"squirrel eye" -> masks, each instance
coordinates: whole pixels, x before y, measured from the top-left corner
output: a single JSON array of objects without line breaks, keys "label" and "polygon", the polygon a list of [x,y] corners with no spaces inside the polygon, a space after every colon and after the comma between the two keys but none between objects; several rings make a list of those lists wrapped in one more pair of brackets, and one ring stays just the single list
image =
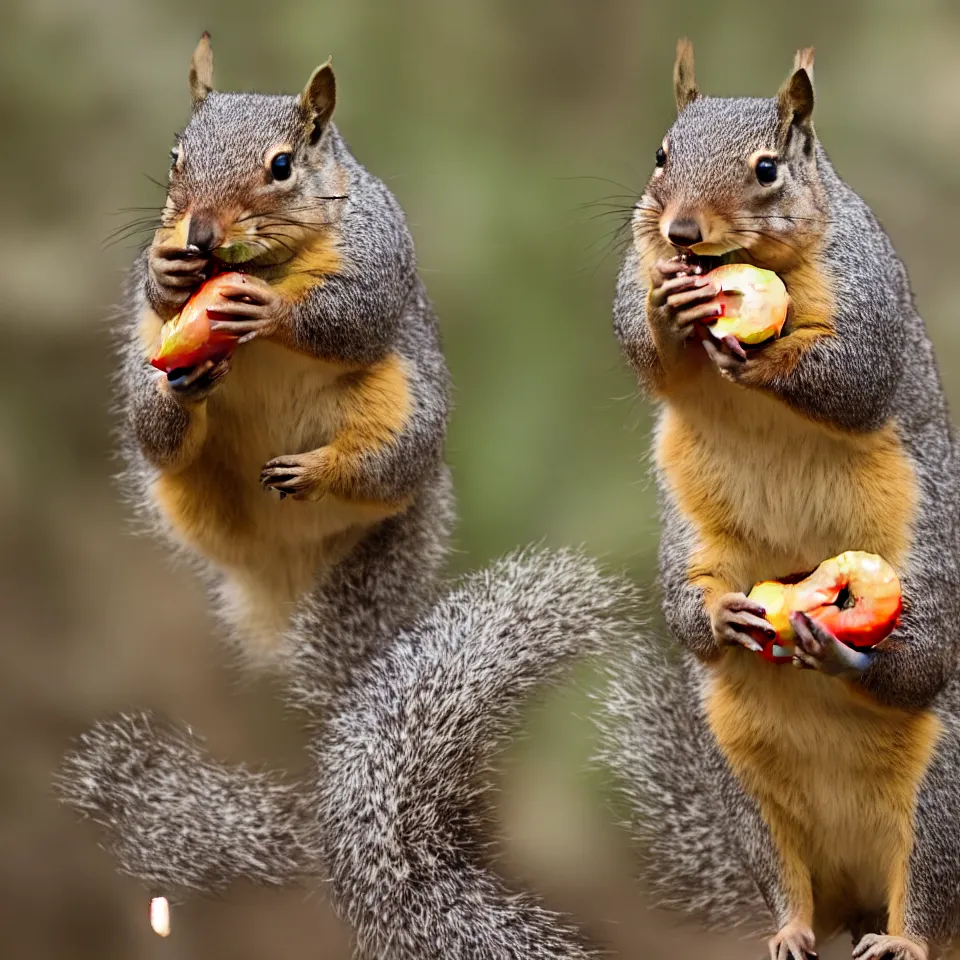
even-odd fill
[{"label": "squirrel eye", "polygon": [[280,181],[288,179],[292,172],[292,158],[290,153],[280,153],[272,158],[270,165],[270,172],[274,180]]},{"label": "squirrel eye", "polygon": [[179,159],[179,150],[176,146],[170,150],[170,165],[172,170],[175,167]]},{"label": "squirrel eye", "polygon": [[777,179],[778,171],[777,161],[773,158],[765,157],[758,160],[755,167],[755,173],[758,181],[763,185],[770,185]]},{"label": "squirrel eye", "polygon": [[656,154],[656,166],[660,168],[664,167],[666,163],[667,158],[666,153],[662,146],[657,149]]}]

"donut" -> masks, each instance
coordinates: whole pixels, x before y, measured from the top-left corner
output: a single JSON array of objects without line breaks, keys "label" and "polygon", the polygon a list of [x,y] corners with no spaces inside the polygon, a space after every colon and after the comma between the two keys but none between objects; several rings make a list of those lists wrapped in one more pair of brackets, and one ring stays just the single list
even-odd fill
[{"label": "donut", "polygon": [[828,629],[842,642],[857,649],[869,649],[884,640],[897,625],[902,609],[902,595],[900,581],[892,567],[879,556],[861,551],[847,551],[820,564],[814,572],[798,582],[764,581],[755,585],[748,596],[765,608],[768,620],[778,633],[773,640],[756,637],[763,645],[762,655],[771,662],[783,663],[792,660],[795,635],[789,617],[794,612],[804,612]]},{"label": "donut", "polygon": [[785,286],[776,273],[746,264],[720,265],[706,274],[719,288],[720,292],[715,299],[723,307],[723,313],[714,321],[709,321],[708,331],[719,339],[732,334],[739,342],[750,345],[760,343],[779,335],[785,322],[789,303],[789,299]]}]

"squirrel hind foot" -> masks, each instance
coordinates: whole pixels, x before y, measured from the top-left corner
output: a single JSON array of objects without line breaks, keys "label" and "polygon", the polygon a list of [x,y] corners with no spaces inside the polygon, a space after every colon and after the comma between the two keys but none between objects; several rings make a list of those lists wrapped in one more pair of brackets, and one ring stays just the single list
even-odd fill
[{"label": "squirrel hind foot", "polygon": [[813,931],[808,925],[792,921],[784,926],[767,942],[770,960],[810,960],[817,957],[815,938]]},{"label": "squirrel hind foot", "polygon": [[876,934],[871,933],[863,936],[853,951],[853,960],[929,960],[929,952],[926,945],[905,937]]}]

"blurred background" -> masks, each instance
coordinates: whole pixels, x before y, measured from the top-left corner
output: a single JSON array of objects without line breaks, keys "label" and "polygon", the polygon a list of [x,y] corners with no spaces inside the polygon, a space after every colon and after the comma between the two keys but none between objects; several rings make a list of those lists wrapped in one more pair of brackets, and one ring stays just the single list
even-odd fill
[{"label": "blurred background", "polygon": [[[695,39],[700,87],[715,94],[773,95],[801,45],[817,46],[817,128],[839,170],[871,203],[909,266],[955,410],[960,410],[960,328],[949,252],[960,207],[960,6],[948,0],[783,4],[440,0],[272,1],[6,0],[0,44],[2,120],[0,257],[4,299],[0,356],[0,605],[0,950],[10,958],[124,958],[345,959],[351,939],[318,892],[242,889],[174,911],[174,934],[164,942],[148,931],[146,896],[134,882],[116,876],[92,829],[78,823],[51,798],[50,777],[70,739],[110,709],[152,707],[195,725],[219,756],[303,768],[302,734],[263,684],[241,678],[217,640],[198,584],[148,539],[135,537],[112,483],[111,353],[107,317],[135,249],[103,239],[132,215],[120,209],[161,203],[169,147],[188,116],[187,65],[202,29],[212,31],[219,88],[296,93],[317,63],[333,53],[340,93],[336,120],[360,160],[388,182],[408,213],[428,287],[438,309],[457,392],[449,445],[461,510],[454,569],[467,570],[529,540],[582,544],[647,584],[653,576],[657,528],[646,464],[650,418],[615,344],[609,316],[626,208],[640,192],[673,111],[670,74],[677,35]],[[507,760],[500,807],[509,869],[527,877],[609,942],[619,957],[760,956],[758,944],[698,935],[654,911],[629,879],[629,853],[604,799],[602,779],[583,770],[592,748],[589,699],[565,689],[530,713],[529,735]]]}]

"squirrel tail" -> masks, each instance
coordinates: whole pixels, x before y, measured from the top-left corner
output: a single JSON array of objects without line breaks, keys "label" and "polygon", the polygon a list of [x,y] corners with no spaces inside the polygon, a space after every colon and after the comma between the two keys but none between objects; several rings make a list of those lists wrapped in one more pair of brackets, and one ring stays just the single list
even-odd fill
[{"label": "squirrel tail", "polygon": [[59,770],[55,785],[62,800],[105,828],[108,846],[123,872],[141,880],[156,897],[215,891],[240,878],[275,886],[288,883],[309,872],[317,859],[316,824],[305,792],[277,777],[213,761],[206,755],[201,742],[188,728],[181,730],[145,712],[120,715],[99,721],[82,736]]},{"label": "squirrel tail", "polygon": [[320,815],[324,825],[325,857],[336,901],[357,931],[362,955],[371,960],[438,960],[454,957],[580,960],[593,955],[571,927],[542,907],[532,895],[512,891],[485,863],[483,838],[486,825],[487,773],[494,753],[507,742],[529,697],[548,682],[557,680],[577,655],[593,651],[623,624],[621,607],[632,591],[624,581],[602,575],[595,564],[577,552],[519,552],[464,580],[364,670],[324,736],[320,750]]},{"label": "squirrel tail", "polygon": [[[593,955],[572,926],[541,906],[533,895],[514,891],[486,864],[487,772],[496,750],[507,743],[530,696],[561,676],[578,655],[595,652],[624,627],[623,608],[633,593],[626,581],[602,575],[595,563],[576,552],[521,551],[462,581],[388,643],[367,650],[343,672],[333,700],[321,690],[312,745],[317,771],[300,784],[210,760],[191,732],[173,729],[142,713],[100,721],[68,756],[57,780],[62,799],[107,827],[108,843],[124,871],[146,882],[155,896],[217,889],[238,878],[279,885],[309,874],[328,878],[336,907],[357,932],[361,955],[370,960],[439,960],[458,956],[489,960],[585,960]],[[323,683],[315,653],[304,652],[302,663],[294,656],[293,696],[301,707],[311,702],[310,686]],[[356,651],[347,643],[342,655],[352,658]]]},{"label": "squirrel tail", "polygon": [[684,911],[685,916],[716,932],[746,927],[763,931],[768,909],[727,824],[727,809],[735,809],[742,795],[709,730],[701,702],[702,679],[693,660],[668,655],[665,646],[652,634],[638,631],[610,658],[610,681],[599,716],[601,731],[601,761],[612,771],[626,814],[626,826],[637,842],[641,880],[662,907]]}]

